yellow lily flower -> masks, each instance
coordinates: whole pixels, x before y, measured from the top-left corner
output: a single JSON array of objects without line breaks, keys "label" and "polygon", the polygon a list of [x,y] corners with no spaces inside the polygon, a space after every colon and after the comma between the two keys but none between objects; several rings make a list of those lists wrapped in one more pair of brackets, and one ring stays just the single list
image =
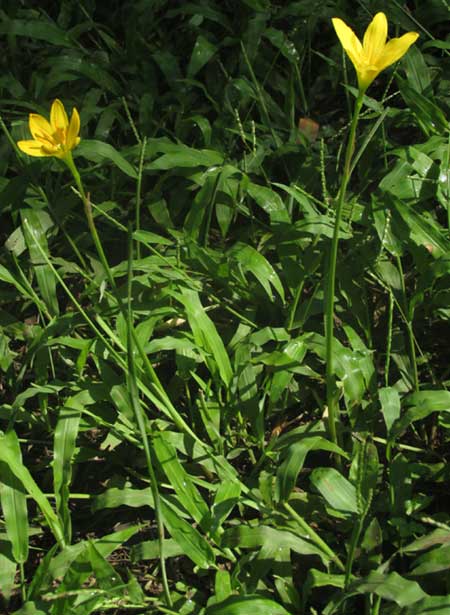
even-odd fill
[{"label": "yellow lily flower", "polygon": [[415,32],[409,32],[398,38],[394,38],[386,43],[388,26],[386,16],[383,12],[379,12],[375,16],[365,32],[362,44],[351,28],[343,20],[333,17],[332,22],[339,40],[354,66],[356,70],[360,92],[364,93],[380,72],[400,59],[417,39],[419,34]]},{"label": "yellow lily flower", "polygon": [[75,148],[80,141],[79,133],[80,129],[80,119],[77,109],[73,108],[72,116],[69,122],[64,106],[60,100],[56,99],[52,105],[50,113],[50,122],[45,118],[38,114],[30,114],[29,119],[29,128],[34,140],[28,140],[18,141],[17,145],[22,151],[31,156],[42,157],[55,156],[62,159],[66,158],[71,155],[71,150]]}]

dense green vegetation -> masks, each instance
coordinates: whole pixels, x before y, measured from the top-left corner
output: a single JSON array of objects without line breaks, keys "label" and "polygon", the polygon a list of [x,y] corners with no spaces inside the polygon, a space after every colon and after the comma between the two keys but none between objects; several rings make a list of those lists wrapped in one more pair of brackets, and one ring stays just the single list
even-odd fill
[{"label": "dense green vegetation", "polygon": [[[0,613],[22,615],[88,615],[92,613],[157,613],[221,615],[447,615],[450,611],[450,414],[449,370],[450,262],[449,3],[445,0],[398,2],[394,0],[214,0],[58,1],[4,0],[1,4],[0,269]],[[335,296],[332,389],[338,412],[336,439],[330,433],[327,406],[325,311],[331,241],[353,107],[358,94],[355,72],[332,28],[331,17],[342,17],[361,37],[376,11],[387,13],[390,37],[416,30],[421,36],[402,59],[379,75],[364,96],[340,225]],[[28,113],[48,117],[55,98],[80,112],[82,141],[72,152],[81,183],[57,157],[30,157],[18,150],[17,141],[29,138]]]}]

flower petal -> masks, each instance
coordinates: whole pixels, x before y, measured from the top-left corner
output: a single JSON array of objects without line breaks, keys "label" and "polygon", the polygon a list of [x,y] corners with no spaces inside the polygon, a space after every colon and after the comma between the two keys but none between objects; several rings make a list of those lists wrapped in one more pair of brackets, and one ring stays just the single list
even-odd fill
[{"label": "flower petal", "polygon": [[52,135],[53,131],[51,126],[47,119],[42,116],[38,114],[29,114],[29,128],[32,135],[34,139],[41,139],[48,140],[52,141]]},{"label": "flower petal", "polygon": [[361,63],[361,59],[362,47],[361,43],[356,35],[350,27],[346,25],[344,21],[338,18],[333,18],[332,21],[334,27],[337,35],[345,51],[354,65],[357,71]]},{"label": "flower petal", "polygon": [[72,114],[67,134],[66,141],[66,149],[72,150],[78,144],[80,140],[78,136],[80,129],[80,120],[78,112],[76,108],[73,108]]},{"label": "flower petal", "polygon": [[382,12],[378,12],[375,16],[364,34],[363,45],[364,54],[368,63],[372,65],[377,64],[379,57],[382,53],[386,43],[387,33],[388,27],[386,15]]},{"label": "flower petal", "polygon": [[45,152],[40,142],[35,140],[23,140],[17,142],[19,149],[25,153],[31,156],[40,157],[52,156],[53,154]]},{"label": "flower petal", "polygon": [[411,45],[416,41],[419,36],[419,34],[415,32],[409,32],[398,38],[393,38],[386,44],[382,54],[377,61],[377,65],[380,71],[383,70],[400,59],[408,50]]},{"label": "flower petal", "polygon": [[51,108],[50,117],[50,121],[53,131],[61,130],[66,131],[69,125],[68,117],[63,104],[58,98],[53,103]]}]

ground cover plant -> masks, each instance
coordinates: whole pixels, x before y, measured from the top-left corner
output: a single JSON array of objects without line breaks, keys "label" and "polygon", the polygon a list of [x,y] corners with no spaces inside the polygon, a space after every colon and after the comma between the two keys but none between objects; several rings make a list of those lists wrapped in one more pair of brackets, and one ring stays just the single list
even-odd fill
[{"label": "ground cover plant", "polygon": [[345,614],[444,615],[450,613],[449,394],[450,243],[449,4],[444,0],[422,2],[323,0],[192,0],[5,2],[1,3],[0,235],[0,613],[22,615],[157,613],[221,615]]}]

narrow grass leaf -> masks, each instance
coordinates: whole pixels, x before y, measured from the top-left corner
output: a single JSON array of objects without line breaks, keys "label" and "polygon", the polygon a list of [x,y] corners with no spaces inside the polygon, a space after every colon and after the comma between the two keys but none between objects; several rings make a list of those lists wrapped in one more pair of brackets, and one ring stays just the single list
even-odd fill
[{"label": "narrow grass leaf", "polygon": [[80,143],[76,150],[76,155],[85,157],[87,159],[94,162],[100,162],[104,160],[109,160],[119,169],[124,173],[133,179],[137,179],[138,175],[134,168],[114,147],[107,143],[95,140],[83,139]]},{"label": "narrow grass leaf", "polygon": [[450,412],[450,391],[444,390],[423,390],[410,395],[404,400],[403,404],[407,407],[407,411],[393,424],[390,436],[394,438],[400,435],[414,422],[425,418],[434,412]]},{"label": "narrow grass leaf", "polygon": [[77,399],[77,395],[68,399],[60,411],[54,435],[54,449],[53,472],[54,491],[56,500],[56,508],[64,530],[65,539],[69,544],[71,541],[71,516],[69,506],[70,490],[70,486],[72,474],[72,463],[83,405]]},{"label": "narrow grass leaf", "polygon": [[185,168],[200,167],[198,166],[211,167],[221,165],[224,159],[223,154],[214,150],[205,149],[197,150],[180,144],[175,151],[163,155],[145,166],[146,169],[159,170],[170,170],[178,167]]},{"label": "narrow grass leaf", "polygon": [[418,576],[440,572],[450,569],[450,545],[446,544],[436,548],[422,555],[413,562],[413,568],[409,575]]},{"label": "narrow grass leaf", "polygon": [[241,491],[241,486],[239,482],[235,481],[227,481],[220,483],[215,495],[213,504],[211,508],[210,517],[210,530],[211,534],[216,533],[230,514],[234,507],[238,504]]},{"label": "narrow grass leaf", "polygon": [[284,459],[277,471],[275,491],[277,501],[287,501],[294,487],[307,455],[310,451],[317,450],[324,450],[345,456],[347,455],[341,448],[322,437],[318,436],[307,437],[289,446],[283,455]]},{"label": "narrow grass leaf", "polygon": [[270,300],[273,301],[273,296],[271,286],[275,289],[284,303],[285,297],[284,290],[280,278],[271,264],[263,255],[250,245],[239,242],[238,241],[228,253],[229,256],[237,261],[241,269],[252,274],[264,289]]},{"label": "narrow grass leaf", "polygon": [[51,267],[44,261],[41,254],[41,250],[49,257],[49,253],[46,232],[51,225],[48,215],[45,212],[28,209],[21,210],[22,226],[23,231],[30,257],[30,262],[35,272],[37,281],[41,295],[51,315],[58,315],[59,309],[56,291],[56,278]]},{"label": "narrow grass leaf", "polygon": [[16,433],[11,430],[0,437],[0,460],[9,466],[10,470],[22,484],[25,489],[38,505],[44,515],[57,542],[62,546],[65,544],[63,529],[58,518],[49,503],[46,497],[40,489],[32,477],[29,471],[23,464],[17,453],[19,446],[19,442]]},{"label": "narrow grass leaf", "polygon": [[178,458],[176,449],[165,436],[164,431],[155,435],[152,441],[154,451],[163,471],[177,494],[178,500],[195,521],[206,531],[207,527],[207,519],[209,515],[209,509],[205,502]]},{"label": "narrow grass leaf", "polygon": [[183,519],[162,499],[161,505],[165,525],[173,538],[183,550],[184,554],[192,560],[199,568],[206,569],[215,565],[215,557],[212,548],[204,537],[189,523]]},{"label": "narrow grass leaf", "polygon": [[405,615],[447,615],[450,611],[450,595],[442,596],[435,596],[437,595],[427,597],[414,604],[406,609]]},{"label": "narrow grass leaf", "polygon": [[64,30],[60,29],[56,24],[50,21],[44,21],[41,19],[7,19],[4,14],[0,23],[0,33],[10,36],[19,36],[42,41],[60,47],[72,47],[72,43]]},{"label": "narrow grass leaf", "polygon": [[211,354],[214,361],[206,355],[206,362],[209,368],[212,373],[218,372],[224,384],[228,386],[231,380],[233,374],[229,358],[222,340],[218,333],[214,324],[205,311],[201,303],[197,292],[193,290],[183,289],[181,295],[181,299],[185,308],[187,317],[196,341],[200,348]]},{"label": "narrow grass leaf", "polygon": [[[0,501],[5,525],[6,533],[11,543],[12,549],[12,555],[17,563],[25,563],[28,558],[28,552],[29,546],[28,541],[29,531],[28,514],[26,498],[26,493],[22,484],[12,467],[3,461],[0,461]],[[19,443],[17,439],[11,439],[11,447],[16,458],[18,465],[22,465],[22,456]]]}]

